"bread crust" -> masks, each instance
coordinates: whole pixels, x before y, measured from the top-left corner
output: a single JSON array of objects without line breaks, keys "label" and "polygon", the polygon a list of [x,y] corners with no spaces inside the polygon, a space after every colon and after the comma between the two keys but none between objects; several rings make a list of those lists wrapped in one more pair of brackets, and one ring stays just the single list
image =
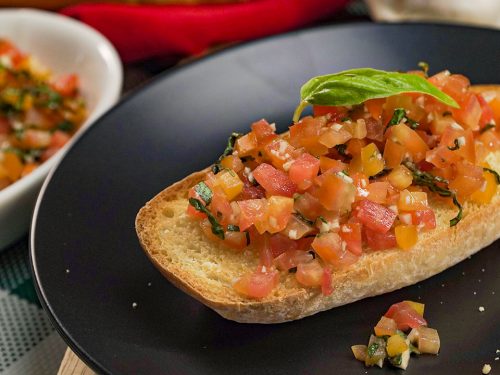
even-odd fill
[{"label": "bread crust", "polygon": [[[282,273],[280,285],[268,296],[261,300],[250,299],[237,294],[232,287],[232,281],[246,271],[254,271],[258,257],[249,250],[244,254],[237,254],[226,248],[205,239],[196,221],[189,219],[186,215],[188,189],[203,179],[209,168],[195,173],[168,187],[148,202],[139,212],[136,218],[136,229],[140,244],[151,261],[171,283],[228,319],[244,323],[279,323],[298,319],[367,297],[381,294],[413,284],[430,277],[454,265],[495,241],[500,235],[500,195],[498,190],[491,203],[482,206],[467,201],[464,205],[464,217],[456,227],[449,227],[449,220],[456,215],[456,209],[431,200],[431,204],[436,213],[437,229],[420,235],[418,243],[411,250],[391,249],[364,253],[356,263],[341,271],[332,271],[333,294],[325,297],[318,288],[305,288],[298,285],[293,274]],[[490,155],[488,160],[494,169],[500,170],[500,152]],[[498,90],[498,86],[486,86],[483,90]],[[202,258],[207,255],[211,259],[207,266]]]}]

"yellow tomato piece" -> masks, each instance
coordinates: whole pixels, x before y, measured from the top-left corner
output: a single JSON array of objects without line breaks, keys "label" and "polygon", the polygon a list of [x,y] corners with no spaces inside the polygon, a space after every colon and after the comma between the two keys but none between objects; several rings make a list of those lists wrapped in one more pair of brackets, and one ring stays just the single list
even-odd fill
[{"label": "yellow tomato piece", "polygon": [[424,304],[412,301],[407,300],[403,302],[405,302],[409,304],[417,313],[423,317],[424,315],[424,310],[425,306]]},{"label": "yellow tomato piece", "polygon": [[235,149],[238,153],[239,158],[240,157],[249,156],[256,152],[258,144],[257,139],[254,133],[252,132],[251,132],[241,137],[236,140]]},{"label": "yellow tomato piece", "polygon": [[285,229],[288,223],[293,211],[294,202],[293,198],[286,197],[280,196],[271,196],[268,200],[267,210],[266,211],[267,227],[267,231],[271,233],[276,233],[281,231]]},{"label": "yellow tomato piece", "polygon": [[228,155],[221,160],[221,164],[223,168],[231,169],[237,173],[242,170],[243,170],[244,166],[239,157],[232,155]]},{"label": "yellow tomato piece", "polygon": [[23,164],[20,159],[15,153],[8,152],[4,154],[3,165],[7,172],[9,179],[13,182],[18,180],[21,176],[23,169]]},{"label": "yellow tomato piece", "polygon": [[470,198],[473,202],[485,204],[490,203],[497,190],[497,185],[495,176],[489,172],[483,172],[483,176],[485,180],[481,188],[478,190],[471,194]]},{"label": "yellow tomato piece", "polygon": [[397,225],[395,228],[395,233],[398,246],[404,250],[408,250],[412,248],[416,244],[418,237],[417,229],[415,225]]},{"label": "yellow tomato piece", "polygon": [[394,168],[388,176],[388,179],[391,185],[399,190],[404,190],[412,184],[413,178],[412,172],[406,167],[402,165],[399,165],[395,168]]},{"label": "yellow tomato piece", "polygon": [[231,170],[224,170],[216,175],[216,184],[221,187],[226,196],[228,200],[232,200],[242,191],[243,187],[243,183],[235,172]]},{"label": "yellow tomato piece", "polygon": [[427,196],[427,192],[415,191],[405,190],[401,191],[398,203],[398,209],[401,211],[406,211],[423,210],[428,209]]},{"label": "yellow tomato piece", "polygon": [[361,149],[361,158],[363,173],[369,177],[377,174],[384,169],[384,161],[377,147],[374,143],[370,143],[370,144],[366,146]]},{"label": "yellow tomato piece", "polygon": [[395,334],[397,329],[397,324],[393,319],[382,316],[380,320],[374,328],[375,335],[380,337],[381,336],[391,336]]},{"label": "yellow tomato piece", "polygon": [[398,355],[402,353],[408,349],[408,346],[404,338],[398,334],[397,334],[390,336],[387,341],[387,345],[386,347],[387,353],[389,357],[393,357]]}]

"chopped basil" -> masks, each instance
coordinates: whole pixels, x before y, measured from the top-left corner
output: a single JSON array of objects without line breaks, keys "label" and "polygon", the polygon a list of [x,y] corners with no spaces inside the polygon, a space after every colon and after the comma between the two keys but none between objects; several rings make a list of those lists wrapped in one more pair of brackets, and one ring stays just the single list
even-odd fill
[{"label": "chopped basil", "polygon": [[457,150],[461,147],[460,146],[458,139],[455,139],[454,142],[454,146],[452,147],[448,147],[448,149],[452,151]]},{"label": "chopped basil", "polygon": [[419,123],[414,120],[411,119],[407,117],[407,120],[410,127],[411,128],[414,130],[417,129],[420,125]]},{"label": "chopped basil", "polygon": [[494,175],[495,177],[496,183],[500,185],[500,176],[495,170],[488,168],[484,167],[483,170],[486,172],[488,172]]},{"label": "chopped basil", "polygon": [[490,129],[495,128],[496,126],[495,124],[489,123],[485,125],[484,128],[483,128],[478,132],[481,134],[489,130]]},{"label": "chopped basil", "polygon": [[413,353],[420,355],[421,353],[418,349],[418,348],[414,346],[414,345],[410,343],[409,346],[410,352]]},{"label": "chopped basil", "polygon": [[32,95],[34,95],[37,100],[37,104],[44,106],[50,109],[55,109],[59,107],[62,103],[62,97],[59,93],[55,91],[45,84],[42,84],[37,86],[31,90]]},{"label": "chopped basil", "polygon": [[389,122],[384,130],[384,134],[390,127],[400,124],[405,118],[410,128],[415,129],[419,128],[419,123],[407,117],[405,108],[396,108]]},{"label": "chopped basil", "polygon": [[212,168],[212,173],[216,174],[222,170],[221,164],[220,164],[223,158],[233,153],[235,143],[238,138],[242,136],[242,134],[234,132],[233,132],[228,139],[226,147],[224,151],[215,164]]},{"label": "chopped basil", "polygon": [[212,229],[212,233],[222,239],[226,238],[225,237],[224,234],[224,230],[223,228],[217,220],[201,201],[195,198],[189,198],[189,204],[194,207],[197,211],[204,213],[207,215],[208,219],[212,226],[211,231]]},{"label": "chopped basil", "polygon": [[348,156],[346,152],[347,146],[347,144],[341,144],[334,146],[334,147],[341,156]]},{"label": "chopped basil", "polygon": [[250,245],[250,235],[249,231],[244,231],[246,236],[246,242],[247,246]]},{"label": "chopped basil", "polygon": [[61,122],[55,127],[59,130],[69,133],[74,130],[75,127],[72,121],[65,120]]},{"label": "chopped basil", "polygon": [[345,117],[341,118],[341,122],[351,121],[351,118],[347,116],[348,117]]},{"label": "chopped basil", "polygon": [[442,113],[443,118],[444,117],[453,115],[452,114],[452,112],[448,111],[446,111]]},{"label": "chopped basil", "polygon": [[239,226],[230,224],[227,227],[228,231],[236,232],[240,232],[240,230]]},{"label": "chopped basil", "polygon": [[383,170],[375,175],[369,177],[370,180],[373,180],[384,176],[388,174],[393,170],[385,167]]},{"label": "chopped basil", "polygon": [[367,353],[369,357],[373,357],[379,347],[379,343],[375,342],[371,344],[370,344],[367,349]]},{"label": "chopped basil", "polygon": [[202,198],[206,205],[209,205],[211,201],[213,194],[211,190],[206,184],[206,183],[202,181],[203,182],[198,183],[194,188],[197,194]]},{"label": "chopped basil", "polygon": [[294,268],[291,268],[287,271],[290,273],[296,273],[297,271],[297,267],[292,267]]},{"label": "chopped basil", "polygon": [[305,217],[299,212],[298,211],[294,213],[294,214],[298,219],[311,226],[315,225],[314,224],[314,222],[310,220]]},{"label": "chopped basil", "polygon": [[[454,218],[450,220],[450,226],[455,226],[462,218],[463,214],[462,207],[457,198],[455,193],[448,189],[448,181],[441,177],[433,175],[427,172],[420,171],[415,165],[415,164],[407,160],[402,163],[412,172],[413,178],[413,182],[415,185],[424,186],[443,197],[452,197],[454,205],[458,208],[458,214]],[[439,186],[437,183],[441,183],[446,185],[446,187]]]},{"label": "chopped basil", "polygon": [[392,365],[397,366],[401,366],[402,362],[402,355],[400,354],[393,357],[389,357],[389,361]]}]

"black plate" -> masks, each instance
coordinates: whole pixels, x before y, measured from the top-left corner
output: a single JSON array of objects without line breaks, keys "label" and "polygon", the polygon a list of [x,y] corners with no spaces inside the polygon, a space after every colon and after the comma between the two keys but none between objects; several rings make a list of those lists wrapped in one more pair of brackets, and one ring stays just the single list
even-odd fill
[{"label": "black plate", "polygon": [[[499,242],[445,272],[415,286],[332,310],[299,321],[278,325],[244,325],[225,320],[168,283],[145,257],[135,236],[134,221],[137,212],[144,203],[169,184],[211,163],[220,154],[230,131],[246,131],[250,123],[262,117],[277,122],[282,132],[289,124],[301,84],[312,76],[350,68],[367,66],[392,70],[413,69],[420,60],[428,61],[434,73],[445,68],[468,75],[476,83],[500,82],[500,33],[496,31],[448,26],[353,24],[301,31],[241,46],[174,70],[126,99],[89,130],[66,156],[46,185],[38,204],[32,230],[32,263],[40,297],[59,331],[73,349],[92,367],[100,372],[119,374],[235,374],[279,373],[286,374],[324,373],[364,374],[364,367],[353,359],[350,349],[351,344],[365,343],[374,324],[391,304],[406,299],[425,301],[428,321],[441,332],[442,348],[440,356],[425,356],[412,360],[407,374],[478,373],[485,363],[499,364],[493,360],[500,341],[500,315]],[[369,370],[379,374],[396,370]]]}]

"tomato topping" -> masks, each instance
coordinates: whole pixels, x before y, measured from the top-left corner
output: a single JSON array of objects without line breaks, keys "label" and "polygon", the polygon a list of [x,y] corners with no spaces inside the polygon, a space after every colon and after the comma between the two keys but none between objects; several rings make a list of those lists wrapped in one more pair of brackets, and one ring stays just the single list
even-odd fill
[{"label": "tomato topping", "polygon": [[243,231],[247,229],[251,226],[264,220],[266,212],[267,204],[266,199],[248,199],[250,200],[238,201],[237,203],[240,209],[239,224],[240,231]]},{"label": "tomato topping", "polygon": [[297,185],[299,190],[305,190],[311,186],[313,182],[314,177],[316,177],[319,171],[320,167],[320,160],[307,153],[304,153],[291,164],[289,171],[289,177],[291,181]]},{"label": "tomato topping", "polygon": [[275,129],[264,119],[254,122],[251,126],[252,131],[255,135],[258,145],[261,146],[265,145],[275,138],[276,138]]},{"label": "tomato topping", "polygon": [[324,296],[328,296],[332,294],[333,292],[332,280],[332,276],[331,271],[329,267],[323,267],[323,272],[321,286],[322,293]]},{"label": "tomato topping", "polygon": [[352,182],[352,179],[341,172],[339,173],[335,173],[328,171],[327,173],[320,175],[321,179],[315,179],[321,184],[317,191],[314,194],[325,208],[331,211],[350,211],[351,205],[354,201],[356,190]]},{"label": "tomato topping", "polygon": [[253,172],[253,176],[258,183],[266,190],[266,192],[272,195],[279,195],[288,197],[292,197],[297,190],[296,184],[292,182],[286,173],[277,169],[270,165],[266,163],[261,163]]},{"label": "tomato topping", "polygon": [[423,192],[403,190],[400,194],[399,199],[398,205],[398,209],[404,211],[420,210],[424,210],[428,209],[427,193]]},{"label": "tomato topping", "polygon": [[410,212],[411,216],[411,223],[418,226],[423,226],[426,230],[436,229],[436,220],[434,211],[430,209],[425,209],[423,210],[416,210]]},{"label": "tomato topping", "polygon": [[340,226],[339,234],[342,240],[345,241],[348,250],[355,255],[360,256],[362,253],[362,225],[359,223],[347,223]]},{"label": "tomato topping", "polygon": [[409,250],[417,243],[418,237],[417,229],[415,225],[397,225],[395,228],[396,241],[399,247],[404,250]]},{"label": "tomato topping", "polygon": [[395,234],[392,230],[385,233],[381,233],[373,230],[365,226],[363,228],[363,234],[367,244],[371,249],[376,250],[382,250],[397,247],[397,243]]},{"label": "tomato topping", "polygon": [[279,272],[275,270],[265,270],[267,271],[258,270],[258,271],[246,274],[239,279],[234,285],[234,289],[238,292],[248,297],[260,299],[265,297],[271,293],[274,288],[279,284]]},{"label": "tomato topping", "polygon": [[269,240],[269,244],[271,252],[274,258],[275,258],[286,252],[288,250],[295,250],[297,247],[297,243],[293,240],[286,236],[280,233],[276,233],[271,236]]},{"label": "tomato topping", "polygon": [[363,173],[369,177],[377,174],[384,169],[384,160],[377,147],[373,142],[361,149],[361,160]]},{"label": "tomato topping", "polygon": [[316,253],[320,256],[322,260],[338,269],[344,268],[356,262],[358,257],[349,251],[347,249],[347,244],[343,242],[340,236],[335,233],[329,232],[320,235],[315,238],[312,244],[312,247]]},{"label": "tomato topping", "polygon": [[363,225],[372,230],[379,233],[385,233],[389,231],[395,220],[397,215],[390,209],[380,204],[365,199],[359,202],[358,202],[354,210],[354,215]]},{"label": "tomato topping", "polygon": [[304,286],[317,287],[322,285],[324,275],[323,268],[317,259],[315,259],[307,263],[299,263],[297,266],[297,271],[295,275],[297,281]]},{"label": "tomato topping", "polygon": [[385,314],[385,317],[393,319],[397,323],[397,328],[404,331],[410,328],[417,328],[423,325],[427,325],[426,321],[408,302],[404,301],[399,303],[393,304]]}]

